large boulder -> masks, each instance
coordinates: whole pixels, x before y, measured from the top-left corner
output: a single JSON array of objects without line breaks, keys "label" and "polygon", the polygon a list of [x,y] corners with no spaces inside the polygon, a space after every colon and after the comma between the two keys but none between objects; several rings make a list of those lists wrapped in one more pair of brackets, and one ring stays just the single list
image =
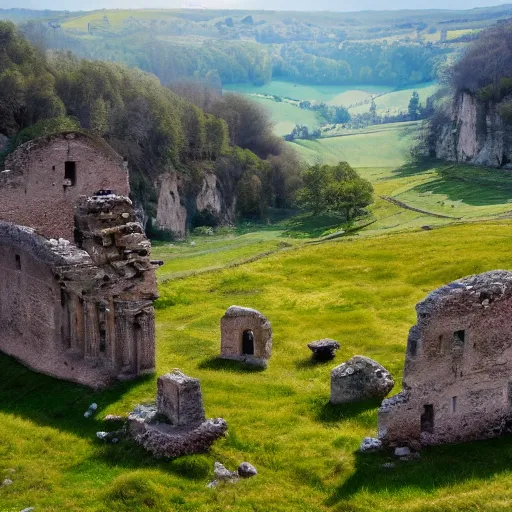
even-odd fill
[{"label": "large boulder", "polygon": [[394,385],[394,381],[390,373],[381,365],[372,359],[358,355],[334,368],[331,372],[331,393],[330,402],[334,404],[340,404],[360,401],[367,399],[382,399],[390,392]]}]

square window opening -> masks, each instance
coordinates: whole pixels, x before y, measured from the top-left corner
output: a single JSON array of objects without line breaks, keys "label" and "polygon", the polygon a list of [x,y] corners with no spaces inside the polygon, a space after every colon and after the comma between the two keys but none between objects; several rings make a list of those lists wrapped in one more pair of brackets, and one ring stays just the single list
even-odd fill
[{"label": "square window opening", "polygon": [[465,336],[466,338],[465,331],[466,330],[459,330],[454,332],[454,342],[457,342],[463,344],[465,341]]}]

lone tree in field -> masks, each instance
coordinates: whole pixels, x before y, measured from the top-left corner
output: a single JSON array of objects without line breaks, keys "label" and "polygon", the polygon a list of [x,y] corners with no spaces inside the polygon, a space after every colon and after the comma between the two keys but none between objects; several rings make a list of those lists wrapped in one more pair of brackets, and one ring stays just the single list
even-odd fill
[{"label": "lone tree in field", "polygon": [[344,215],[348,222],[360,213],[361,209],[373,203],[373,187],[368,181],[360,177],[354,169],[346,162],[340,162],[337,166],[321,165],[315,165],[310,167],[302,173],[303,187],[297,193],[297,202],[303,208],[315,214],[327,213],[340,215]]},{"label": "lone tree in field", "polygon": [[408,109],[409,116],[412,120],[416,120],[420,117],[421,113],[421,105],[419,99],[419,95],[417,91],[413,91],[412,96],[409,102]]}]

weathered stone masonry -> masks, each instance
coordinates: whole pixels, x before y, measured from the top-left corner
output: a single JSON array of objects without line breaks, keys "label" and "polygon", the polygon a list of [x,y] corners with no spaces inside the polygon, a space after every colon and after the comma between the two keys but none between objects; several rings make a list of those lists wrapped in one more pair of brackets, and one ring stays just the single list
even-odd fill
[{"label": "weathered stone masonry", "polygon": [[82,196],[90,196],[102,189],[108,189],[119,195],[128,196],[130,191],[127,170],[121,157],[103,141],[83,133],[73,133],[56,134],[37,139],[22,145],[6,159],[4,172],[0,172],[0,220],[35,228],[41,234],[47,237],[73,239],[73,230],[74,208],[77,200]]},{"label": "weathered stone masonry", "polygon": [[[0,350],[15,357],[33,369],[61,378],[97,387],[106,385],[115,378],[131,378],[154,370],[155,338],[153,302],[157,296],[154,266],[150,259],[150,243],[135,217],[131,201],[127,197],[102,192],[91,197],[79,196],[73,203],[67,198],[74,210],[69,222],[66,209],[61,214],[66,233],[72,228],[76,238],[73,242],[60,238],[45,238],[35,229],[0,221],[0,269],[5,277],[0,282]],[[54,216],[46,217],[40,214],[42,231],[53,234],[61,230],[53,224]],[[108,183],[110,168],[98,167],[93,182]],[[96,146],[95,154],[100,165],[110,155],[110,151]],[[2,184],[0,190],[4,197],[19,195],[19,190]],[[41,185],[41,196],[49,197],[54,185],[50,182]],[[30,215],[36,215],[38,207],[45,208],[44,202],[28,201],[32,208]],[[124,172],[122,161],[118,161],[118,168],[114,173],[114,182]],[[34,146],[37,155],[42,149],[38,141]],[[88,189],[87,176],[82,176],[84,188]],[[19,217],[25,215],[20,207]],[[28,155],[28,162],[34,158]]]},{"label": "weathered stone masonry", "polygon": [[384,400],[379,411],[379,437],[384,441],[395,445],[415,440],[427,445],[494,437],[512,430],[512,272],[496,270],[456,281],[433,292],[417,306],[418,321],[409,334],[403,382],[403,391],[394,397]]}]

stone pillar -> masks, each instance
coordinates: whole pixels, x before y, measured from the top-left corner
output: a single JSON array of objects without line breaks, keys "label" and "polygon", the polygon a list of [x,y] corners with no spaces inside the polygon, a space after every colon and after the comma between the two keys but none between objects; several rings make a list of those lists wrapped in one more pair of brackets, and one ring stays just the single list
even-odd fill
[{"label": "stone pillar", "polygon": [[167,417],[173,426],[189,426],[201,423],[205,421],[205,416],[202,399],[202,394],[199,380],[185,375],[180,370],[175,370],[172,372],[159,377],[157,385],[157,407],[158,413]]},{"label": "stone pillar", "polygon": [[84,353],[85,357],[90,357],[94,358],[98,357],[99,351],[99,336],[98,319],[96,303],[85,300],[84,303],[85,333],[85,348]]}]

